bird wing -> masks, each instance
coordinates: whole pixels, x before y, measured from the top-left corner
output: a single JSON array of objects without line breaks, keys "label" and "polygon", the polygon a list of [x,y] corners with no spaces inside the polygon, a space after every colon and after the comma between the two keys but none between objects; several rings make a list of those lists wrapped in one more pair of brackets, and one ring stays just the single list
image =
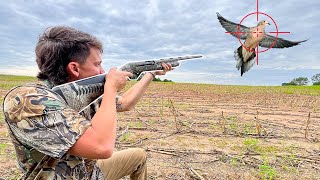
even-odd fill
[{"label": "bird wing", "polygon": [[[228,20],[223,17],[217,12],[217,16],[219,21],[221,24],[223,28],[225,28],[227,32],[228,32],[235,37],[240,37],[242,39],[246,39],[248,35],[250,28],[247,27],[243,25],[237,24]],[[237,33],[237,32],[241,32],[242,33]],[[240,27],[240,29],[237,28]],[[233,32],[235,33],[232,33]]]},{"label": "bird wing", "polygon": [[307,41],[308,40],[298,41],[291,41],[280,38],[276,38],[276,37],[270,35],[266,35],[266,37],[260,41],[259,46],[263,47],[270,48],[272,44],[276,41],[276,42],[272,48],[286,48],[298,45],[303,42]]}]

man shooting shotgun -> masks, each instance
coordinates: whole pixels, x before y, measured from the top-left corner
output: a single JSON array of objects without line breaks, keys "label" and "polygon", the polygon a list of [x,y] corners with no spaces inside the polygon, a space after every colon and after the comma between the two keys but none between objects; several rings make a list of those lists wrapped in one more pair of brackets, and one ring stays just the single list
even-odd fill
[{"label": "man shooting shotgun", "polygon": [[[127,111],[133,108],[141,98],[150,83],[156,75],[163,75],[172,70],[173,63],[169,62],[147,63],[144,69],[142,64],[129,64],[122,67],[122,71],[112,67],[106,75],[101,65],[102,61],[101,55],[103,51],[102,44],[96,37],[69,27],[57,26],[49,28],[40,36],[35,50],[37,63],[40,71],[38,75],[39,82],[16,87],[10,90],[4,98],[3,111],[11,139],[15,147],[18,163],[23,174],[23,179],[119,179],[130,174],[130,179],[147,179],[146,152],[140,148],[133,148],[114,152],[117,122],[116,113],[122,111]],[[74,93],[82,99],[84,94],[96,93],[97,97],[102,94],[101,102],[95,113],[89,115],[78,111],[81,106],[71,106],[78,103],[71,103],[72,99],[66,98],[67,93]],[[117,92],[121,91],[127,83],[128,77],[135,77],[138,71],[157,70],[161,70],[148,73],[138,82],[121,96],[117,96]],[[62,95],[51,88],[70,82],[69,88],[65,91],[61,89]],[[76,89],[74,85],[82,86],[81,82],[85,84],[86,88]],[[96,82],[85,81],[92,77],[99,80]]]},{"label": "man shooting shotgun", "polygon": [[[101,74],[95,76],[86,78],[53,87],[52,90],[59,94],[68,104],[69,106],[78,111],[87,114],[92,114],[89,116],[92,116],[97,108],[91,108],[100,104],[103,93],[103,85],[105,82],[105,78],[106,74]],[[150,72],[154,76],[154,71],[159,70],[163,70],[163,64],[167,64],[172,67],[176,67],[180,65],[179,61],[184,60],[188,60],[202,57],[202,55],[192,55],[188,56],[183,56],[177,57],[163,58],[156,60],[151,60],[131,62],[125,64],[118,69],[118,70],[132,73],[131,79],[137,79],[141,76],[143,72]],[[97,102],[97,104],[92,104],[93,102]]]}]

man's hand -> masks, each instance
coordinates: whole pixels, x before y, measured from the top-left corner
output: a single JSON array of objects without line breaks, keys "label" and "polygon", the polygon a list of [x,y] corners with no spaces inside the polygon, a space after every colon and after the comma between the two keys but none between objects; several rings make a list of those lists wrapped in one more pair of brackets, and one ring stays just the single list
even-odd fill
[{"label": "man's hand", "polygon": [[171,64],[163,63],[162,64],[163,70],[155,71],[154,72],[155,75],[165,75],[166,73],[167,72],[172,70],[175,68],[172,68]]},{"label": "man's hand", "polygon": [[115,89],[118,92],[122,90],[125,86],[128,80],[128,77],[132,77],[133,76],[132,73],[123,71],[118,71],[117,68],[114,67],[110,69],[106,76],[106,82],[104,87],[106,90],[107,86],[109,89],[110,87]]}]

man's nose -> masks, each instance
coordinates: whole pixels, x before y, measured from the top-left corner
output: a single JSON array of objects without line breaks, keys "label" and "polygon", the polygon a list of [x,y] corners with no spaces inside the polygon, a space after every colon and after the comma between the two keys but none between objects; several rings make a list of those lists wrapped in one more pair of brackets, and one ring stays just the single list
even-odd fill
[{"label": "man's nose", "polygon": [[103,68],[101,66],[100,73],[100,74],[104,74],[105,72]]}]

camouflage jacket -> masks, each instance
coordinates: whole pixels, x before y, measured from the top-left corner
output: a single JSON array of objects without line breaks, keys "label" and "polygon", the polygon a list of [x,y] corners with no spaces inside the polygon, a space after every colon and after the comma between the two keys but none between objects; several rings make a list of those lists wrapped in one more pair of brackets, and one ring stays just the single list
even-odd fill
[{"label": "camouflage jacket", "polygon": [[96,160],[91,160],[73,156],[66,153],[69,149],[91,124],[90,119],[86,118],[67,106],[63,99],[51,90],[48,85],[41,83],[34,83],[16,87],[9,91],[4,100],[3,105],[3,110],[6,123],[8,127],[11,138],[15,148],[18,164],[24,175],[22,179],[104,179],[100,170],[96,165]]}]

